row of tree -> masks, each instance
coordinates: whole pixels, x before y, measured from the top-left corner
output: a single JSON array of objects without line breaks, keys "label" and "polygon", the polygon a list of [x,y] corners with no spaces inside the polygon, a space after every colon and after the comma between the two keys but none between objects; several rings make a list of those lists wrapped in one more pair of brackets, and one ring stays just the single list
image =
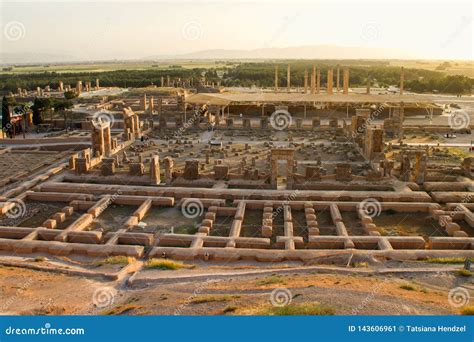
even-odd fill
[{"label": "row of tree", "polygon": [[16,92],[18,88],[33,90],[38,86],[42,87],[49,85],[53,88],[57,88],[61,80],[65,85],[70,84],[73,88],[78,80],[94,83],[99,77],[101,86],[109,87],[113,86],[122,87],[145,87],[151,84],[160,85],[162,77],[166,78],[168,76],[173,79],[177,78],[198,80],[206,69],[182,69],[140,70],[122,70],[102,72],[59,73],[51,72],[20,74],[4,74],[0,75],[0,90],[7,91]]},{"label": "row of tree", "polygon": [[[303,61],[278,61],[243,63],[215,68],[197,68],[191,69],[181,68],[138,70],[121,70],[104,72],[82,73],[57,73],[53,72],[22,74],[6,74],[0,75],[0,90],[14,92],[19,88],[34,89],[38,86],[50,85],[55,89],[61,80],[66,84],[76,85],[77,80],[93,82],[96,78],[100,78],[101,86],[134,87],[143,87],[152,84],[161,85],[161,77],[170,76],[171,79],[193,79],[196,83],[204,75],[209,82],[220,82],[225,86],[243,86],[274,87],[275,66],[279,66],[279,83],[282,87],[286,86],[287,64],[291,66],[291,85],[303,87],[305,70],[310,76],[313,64],[321,70],[321,85],[327,84],[327,69],[332,68],[336,71],[336,65],[341,61]],[[464,76],[445,76],[442,72],[413,68],[405,71],[405,88],[418,92],[466,93],[471,91],[474,80]],[[340,68],[350,67],[350,86],[355,87],[366,86],[368,82],[384,87],[391,85],[399,85],[400,77],[400,68],[388,65],[388,62],[380,61],[361,61],[344,61]],[[72,94],[67,98],[73,98]]]}]

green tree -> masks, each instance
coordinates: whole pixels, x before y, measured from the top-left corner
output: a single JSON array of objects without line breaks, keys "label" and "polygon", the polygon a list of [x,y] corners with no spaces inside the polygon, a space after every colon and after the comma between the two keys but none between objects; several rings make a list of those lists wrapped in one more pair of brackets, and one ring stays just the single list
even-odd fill
[{"label": "green tree", "polygon": [[43,121],[43,113],[51,109],[52,104],[50,98],[35,98],[34,103],[32,107],[33,113],[33,122],[36,126],[37,125],[41,124]]},{"label": "green tree", "polygon": [[2,100],[2,129],[5,133],[10,130],[11,115],[9,99],[5,96],[4,96]]},{"label": "green tree", "polygon": [[72,91],[68,91],[64,92],[64,97],[69,100],[73,99],[77,97],[76,93]]}]

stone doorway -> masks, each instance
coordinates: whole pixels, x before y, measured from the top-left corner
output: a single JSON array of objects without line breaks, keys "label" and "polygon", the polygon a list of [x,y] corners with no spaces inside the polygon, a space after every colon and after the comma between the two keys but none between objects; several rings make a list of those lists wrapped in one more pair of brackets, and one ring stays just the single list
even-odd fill
[{"label": "stone doorway", "polygon": [[[274,189],[292,189],[293,179],[294,154],[295,150],[292,148],[280,148],[276,149],[271,149],[271,184]],[[281,172],[279,171],[281,162],[286,163],[285,167],[282,167]]]}]

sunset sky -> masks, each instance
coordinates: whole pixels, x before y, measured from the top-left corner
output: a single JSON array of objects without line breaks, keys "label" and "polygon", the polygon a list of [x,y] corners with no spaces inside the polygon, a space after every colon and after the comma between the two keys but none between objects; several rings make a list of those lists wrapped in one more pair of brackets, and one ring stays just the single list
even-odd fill
[{"label": "sunset sky", "polygon": [[178,1],[20,1],[0,2],[2,33],[0,49],[2,53],[44,53],[70,55],[87,60],[141,58],[146,56],[179,54],[211,49],[256,49],[268,47],[283,47],[327,44],[341,46],[371,47],[401,50],[414,57],[428,59],[473,59],[473,1],[380,0],[376,1],[206,1],[202,0]]}]

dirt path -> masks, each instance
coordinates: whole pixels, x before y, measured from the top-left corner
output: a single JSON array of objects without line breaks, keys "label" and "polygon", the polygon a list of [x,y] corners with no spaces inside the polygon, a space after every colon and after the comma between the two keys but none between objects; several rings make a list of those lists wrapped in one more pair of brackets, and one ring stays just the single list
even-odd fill
[{"label": "dirt path", "polygon": [[[461,277],[455,272],[460,266],[446,266],[414,263],[411,267],[347,268],[331,266],[320,266],[277,268],[263,270],[235,269],[228,267],[199,268],[185,271],[141,271],[141,261],[127,269],[121,271],[118,280],[110,281],[44,271],[7,266],[0,267],[0,295],[5,299],[1,308],[1,314],[38,315],[61,314],[198,315],[214,315],[229,314],[246,315],[259,314],[272,307],[271,300],[273,291],[285,291],[289,293],[290,305],[310,303],[326,305],[334,309],[336,314],[383,314],[458,314],[460,309],[449,304],[448,294],[451,289],[461,287],[474,296],[474,286],[470,277]],[[146,284],[146,278],[154,279],[152,283]]]}]

